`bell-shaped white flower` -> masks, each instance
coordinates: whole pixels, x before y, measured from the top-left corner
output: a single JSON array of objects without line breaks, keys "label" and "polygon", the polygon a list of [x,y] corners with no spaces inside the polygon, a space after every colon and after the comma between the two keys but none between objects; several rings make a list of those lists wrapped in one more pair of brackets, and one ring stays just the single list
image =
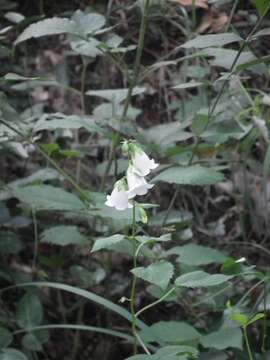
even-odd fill
[{"label": "bell-shaped white flower", "polygon": [[158,167],[160,165],[157,163],[155,163],[154,159],[150,159],[145,152],[140,149],[140,148],[136,146],[133,151],[131,159],[133,164],[136,169],[137,173],[142,176],[145,176],[149,174],[151,170],[152,170]]},{"label": "bell-shaped white flower", "polygon": [[105,205],[109,206],[110,207],[114,207],[118,210],[125,210],[129,208],[132,208],[133,206],[129,201],[128,191],[126,189],[126,184],[124,179],[122,179],[117,182],[116,182],[113,190],[111,194],[112,195],[107,195],[107,199],[105,203]]},{"label": "bell-shaped white flower", "polygon": [[129,199],[133,198],[137,195],[144,195],[155,185],[151,184],[147,183],[147,182],[143,176],[138,175],[138,174],[135,167],[131,165],[128,166],[127,173],[128,193],[128,195]]}]

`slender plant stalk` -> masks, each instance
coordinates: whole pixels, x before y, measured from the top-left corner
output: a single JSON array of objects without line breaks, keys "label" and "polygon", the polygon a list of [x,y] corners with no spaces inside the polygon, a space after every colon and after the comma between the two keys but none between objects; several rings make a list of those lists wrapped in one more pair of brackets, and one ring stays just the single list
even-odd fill
[{"label": "slender plant stalk", "polygon": [[32,271],[34,275],[35,278],[36,276],[37,258],[38,252],[38,232],[37,225],[36,210],[34,206],[32,206],[32,215],[34,231],[34,248],[32,266]]},{"label": "slender plant stalk", "polygon": [[89,64],[89,60],[87,57],[83,56],[82,57],[82,62],[83,68],[82,66],[81,81],[81,90],[80,88],[81,106],[82,112],[84,115],[86,111],[85,100],[85,90],[86,76],[87,68]]},{"label": "slender plant stalk", "polygon": [[148,305],[141,309],[135,314],[136,318],[145,311],[154,306],[158,304],[164,300],[172,293],[176,290],[175,289],[174,287],[172,288],[160,298],[152,303]]},{"label": "slender plant stalk", "polygon": [[[136,319],[137,321],[136,315],[135,304],[136,290],[137,276],[133,274],[132,282],[131,286],[130,305],[130,311],[132,315],[132,332],[134,336],[133,353],[134,355],[137,354],[138,343],[137,342],[137,338],[136,333],[137,335],[136,326]],[[136,204],[134,200],[133,203],[133,208],[132,229],[132,239],[134,246],[133,264],[133,268],[137,268],[137,256],[138,252],[136,249],[135,239],[136,231]]]},{"label": "slender plant stalk", "polygon": [[[140,24],[139,39],[138,44],[135,61],[133,69],[133,72],[129,86],[127,97],[124,106],[120,121],[123,122],[125,121],[131,101],[132,95],[133,90],[137,83],[139,78],[139,74],[141,62],[142,54],[144,46],[145,35],[147,26],[147,20],[150,0],[144,0],[144,5],[142,13],[141,26]],[[116,149],[120,141],[120,132],[116,132],[111,147],[110,153],[108,161],[100,187],[101,191],[104,190],[105,185],[115,156]]]},{"label": "slender plant stalk", "polygon": [[247,349],[249,358],[249,360],[254,360],[251,350],[248,338],[247,331],[247,327],[245,326],[243,326],[243,329],[244,337]]}]

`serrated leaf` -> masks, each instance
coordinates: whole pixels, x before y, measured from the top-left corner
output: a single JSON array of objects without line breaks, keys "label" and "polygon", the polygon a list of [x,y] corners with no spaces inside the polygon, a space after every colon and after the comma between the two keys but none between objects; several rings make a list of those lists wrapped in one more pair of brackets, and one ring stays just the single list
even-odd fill
[{"label": "serrated leaf", "polygon": [[125,236],[121,234],[116,234],[110,237],[100,238],[96,240],[92,249],[91,252],[95,252],[102,249],[109,249],[114,245],[124,240]]},{"label": "serrated leaf", "polygon": [[227,257],[219,251],[211,248],[195,244],[188,244],[183,246],[177,246],[172,248],[166,252],[166,255],[180,255],[179,262],[185,264],[193,266],[205,265],[213,263],[223,263]]},{"label": "serrated leaf", "polygon": [[[108,89],[104,90],[91,90],[86,92],[86,95],[101,97],[115,104],[118,104],[125,100],[128,94],[128,89]],[[140,87],[135,87],[132,92],[132,96],[134,96],[142,93],[147,89]]]},{"label": "serrated leaf", "polygon": [[162,260],[153,263],[147,267],[138,267],[131,270],[132,273],[136,276],[142,279],[158,286],[163,289],[167,288],[168,285],[171,278],[172,278],[174,269],[172,264],[166,261]]},{"label": "serrated leaf", "polygon": [[155,182],[161,181],[170,183],[190,185],[209,185],[214,184],[221,181],[224,181],[224,175],[216,170],[210,168],[198,166],[194,166],[184,167],[176,166],[165,170],[155,177],[152,181]]},{"label": "serrated leaf", "polygon": [[258,10],[260,16],[262,16],[269,10],[270,6],[270,0],[253,0],[253,1],[255,4]]},{"label": "serrated leaf", "polygon": [[175,280],[175,284],[178,286],[191,287],[191,288],[206,287],[218,285],[223,283],[231,279],[234,276],[230,276],[221,274],[210,274],[203,271],[195,271],[182,275]]},{"label": "serrated leaf", "polygon": [[12,333],[7,329],[1,326],[0,327],[0,349],[4,348],[8,346],[9,346],[12,341],[13,337]]},{"label": "serrated leaf", "polygon": [[28,360],[25,354],[22,353],[22,352],[12,348],[5,348],[7,349],[2,349],[0,355],[0,360]]},{"label": "serrated leaf", "polygon": [[29,328],[27,327],[37,326],[41,324],[43,317],[43,310],[42,305],[37,295],[33,294],[27,293],[21,299],[18,306],[16,314],[16,320],[19,326],[23,328]]},{"label": "serrated leaf", "polygon": [[59,225],[61,226],[56,226],[48,229],[42,232],[41,235],[41,242],[51,243],[51,244],[63,246],[72,245],[70,244],[77,245],[84,245],[88,242],[86,242],[86,238],[78,231],[76,226],[66,225]]},{"label": "serrated leaf", "polygon": [[77,28],[77,24],[73,21],[65,18],[54,17],[49,19],[42,20],[36,23],[32,24],[23,31],[20,36],[16,39],[15,44],[16,45],[21,42],[25,41],[31,38],[36,38],[44,36],[61,34],[62,33],[76,33]]},{"label": "serrated leaf", "polygon": [[241,37],[234,33],[220,33],[222,34],[218,34],[202,35],[198,36],[194,39],[188,41],[182,45],[181,46],[181,47],[188,48],[193,48],[191,47],[199,48],[203,48],[215,46],[222,46],[230,43],[237,42],[243,40]]},{"label": "serrated leaf", "polygon": [[214,348],[219,350],[223,350],[228,348],[230,347],[237,348],[241,350],[242,350],[242,347],[243,337],[241,329],[238,327],[226,327],[228,328],[223,328],[217,331],[204,336],[200,339],[200,343],[206,348]]},{"label": "serrated leaf", "polygon": [[60,188],[57,188],[50,185],[35,185],[17,189],[13,192],[14,196],[18,198],[22,202],[40,209],[68,210],[77,210],[84,209],[85,206],[80,199],[76,196]]},{"label": "serrated leaf", "polygon": [[196,340],[200,338],[200,333],[193,327],[187,323],[178,321],[160,321],[152,325],[151,325],[149,330],[141,332],[140,334],[143,339],[148,342],[155,341],[159,341],[173,343],[178,343],[178,344]]}]

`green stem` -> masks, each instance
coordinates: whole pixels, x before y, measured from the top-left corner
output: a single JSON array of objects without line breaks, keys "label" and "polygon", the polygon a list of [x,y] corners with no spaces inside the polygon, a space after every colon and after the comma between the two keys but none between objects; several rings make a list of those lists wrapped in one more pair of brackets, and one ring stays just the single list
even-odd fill
[{"label": "green stem", "polygon": [[135,315],[137,317],[141,314],[146,310],[147,310],[152,307],[158,304],[164,300],[172,293],[176,290],[175,289],[174,287],[172,288],[160,298],[152,303],[139,310]]},{"label": "green stem", "polygon": [[37,260],[38,250],[38,232],[37,225],[36,210],[34,206],[32,206],[32,215],[34,231],[34,249],[32,265],[32,271],[35,278],[36,275]]},{"label": "green stem", "polygon": [[42,148],[41,146],[34,142],[25,135],[19,130],[18,130],[11,125],[9,123],[2,119],[0,119],[0,122],[13,131],[21,137],[30,144],[34,145],[35,147],[38,151],[63,177],[73,185],[73,186],[82,197],[89,202],[91,202],[90,198],[89,197],[81,187],[77,184],[76,180],[74,180],[72,176],[68,174],[65,170],[60,167],[57,162],[50,157]]},{"label": "green stem", "polygon": [[247,327],[245,326],[243,326],[243,331],[246,345],[248,353],[249,359],[250,360],[254,360],[251,350],[248,338],[247,331]]},{"label": "green stem", "polygon": [[[137,354],[137,350],[138,346],[137,342],[137,338],[136,333],[137,335],[136,326],[136,319],[137,321],[136,314],[135,305],[136,289],[137,277],[133,274],[132,282],[131,286],[130,305],[130,309],[132,316],[132,332],[134,336],[134,340],[133,351],[134,355]],[[136,250],[135,238],[136,230],[136,209],[135,200],[133,203],[133,209],[132,230],[132,239],[134,246],[133,267],[134,268],[138,267],[137,266],[137,259],[138,253]]]},{"label": "green stem", "polygon": [[87,68],[89,64],[89,60],[87,57],[83,56],[82,57],[82,62],[83,66],[81,76],[81,90],[80,88],[81,106],[82,112],[84,115],[86,111],[85,104],[85,90],[86,74]]},{"label": "green stem", "polygon": [[[138,44],[135,61],[133,69],[133,72],[129,86],[127,97],[125,102],[123,111],[122,113],[120,122],[125,121],[131,101],[132,95],[133,90],[136,85],[138,81],[142,54],[144,46],[144,42],[147,24],[147,18],[150,0],[144,0],[144,6],[142,14],[141,24],[140,27]],[[116,149],[120,141],[120,132],[116,132],[114,138],[113,143],[111,149],[110,156],[108,162],[102,181],[101,186],[101,190],[103,190],[107,180],[113,161],[115,155]]]}]

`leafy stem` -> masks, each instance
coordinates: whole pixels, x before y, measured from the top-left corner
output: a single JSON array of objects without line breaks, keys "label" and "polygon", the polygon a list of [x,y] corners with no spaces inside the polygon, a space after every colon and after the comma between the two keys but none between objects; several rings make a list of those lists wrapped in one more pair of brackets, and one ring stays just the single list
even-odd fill
[{"label": "leafy stem", "polygon": [[[139,34],[139,38],[135,61],[133,69],[133,72],[129,86],[127,97],[125,102],[123,111],[120,119],[121,123],[126,120],[127,113],[131,102],[132,94],[134,88],[138,82],[142,55],[144,44],[145,36],[147,25],[148,9],[149,11],[150,0],[144,0],[144,6],[142,12],[142,16]],[[111,147],[111,149],[108,161],[101,184],[101,190],[103,190],[107,180],[113,161],[115,155],[116,149],[120,141],[120,133],[116,131]]]}]

